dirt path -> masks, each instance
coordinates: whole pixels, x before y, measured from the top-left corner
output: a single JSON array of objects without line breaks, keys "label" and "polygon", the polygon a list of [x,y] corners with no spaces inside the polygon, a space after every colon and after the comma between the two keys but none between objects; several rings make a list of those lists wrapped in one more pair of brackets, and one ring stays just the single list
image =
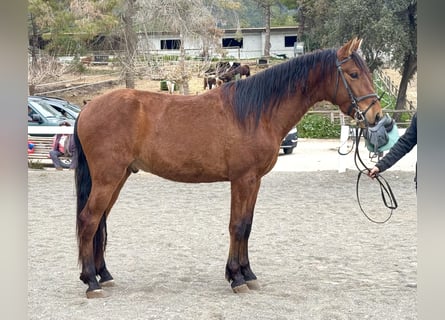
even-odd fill
[{"label": "dirt path", "polygon": [[[356,171],[349,170],[343,175],[331,170],[312,172],[272,172],[264,178],[258,199],[250,243],[251,264],[262,286],[261,291],[235,296],[223,276],[228,249],[228,231],[230,191],[228,183],[198,184],[184,184],[171,182],[146,173],[131,175],[110,215],[108,225],[109,236],[107,263],[116,281],[116,287],[108,289],[112,296],[105,299],[89,300],[85,298],[86,286],[79,280],[75,232],[75,205],[73,171],[29,170],[28,175],[28,244],[28,308],[30,319],[204,319],[416,319],[416,273],[417,265],[416,196],[410,171],[391,171],[385,176],[390,182],[400,206],[390,221],[382,225],[371,224],[359,211],[355,198]],[[379,193],[366,178],[364,189],[370,191],[363,202],[367,209],[379,208]],[[385,218],[387,212],[382,210],[375,218]]]}]

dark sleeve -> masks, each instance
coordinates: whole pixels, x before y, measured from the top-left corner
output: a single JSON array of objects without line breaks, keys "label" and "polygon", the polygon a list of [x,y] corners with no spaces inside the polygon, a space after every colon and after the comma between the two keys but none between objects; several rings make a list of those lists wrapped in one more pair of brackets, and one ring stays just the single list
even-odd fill
[{"label": "dark sleeve", "polygon": [[376,165],[379,169],[381,173],[394,165],[398,161],[409,152],[410,152],[417,143],[417,113],[415,113],[413,117],[410,125],[402,136],[398,140],[396,143],[390,150]]}]

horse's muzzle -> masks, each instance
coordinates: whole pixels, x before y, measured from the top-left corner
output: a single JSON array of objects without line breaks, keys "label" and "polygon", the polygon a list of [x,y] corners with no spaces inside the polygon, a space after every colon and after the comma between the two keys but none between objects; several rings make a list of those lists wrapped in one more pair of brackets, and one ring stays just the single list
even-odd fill
[{"label": "horse's muzzle", "polygon": [[376,122],[374,126],[370,126],[366,127],[363,131],[363,135],[365,139],[368,150],[376,153],[385,151],[390,149],[395,143],[398,139],[399,135],[397,126],[394,120],[390,116],[386,114],[383,118],[379,118],[377,122],[377,114],[376,117]]}]

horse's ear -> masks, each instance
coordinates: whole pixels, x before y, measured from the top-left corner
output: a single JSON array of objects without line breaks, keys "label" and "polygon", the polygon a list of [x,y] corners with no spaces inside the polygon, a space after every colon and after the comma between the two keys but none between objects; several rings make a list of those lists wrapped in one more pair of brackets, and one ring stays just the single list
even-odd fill
[{"label": "horse's ear", "polygon": [[362,39],[358,39],[357,36],[349,41],[342,47],[339,49],[337,53],[339,60],[342,60],[348,57],[354,52],[358,50],[359,50],[360,47],[362,42]]},{"label": "horse's ear", "polygon": [[361,50],[360,49],[361,45],[363,41],[363,39],[357,39],[357,43],[358,41],[357,47],[355,51]]}]

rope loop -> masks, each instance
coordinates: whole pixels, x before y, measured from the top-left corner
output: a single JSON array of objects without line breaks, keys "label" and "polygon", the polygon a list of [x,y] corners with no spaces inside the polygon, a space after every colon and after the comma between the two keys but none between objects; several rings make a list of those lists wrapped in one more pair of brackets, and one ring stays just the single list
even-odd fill
[{"label": "rope loop", "polygon": [[[387,222],[392,216],[393,212],[398,206],[395,196],[389,184],[385,178],[380,174],[376,175],[375,179],[379,184],[381,197],[384,205],[390,210],[390,212],[387,218],[383,220],[379,221],[372,218],[365,212],[360,201],[359,190],[360,181],[362,174],[367,175],[371,170],[363,161],[360,156],[359,151],[359,145],[360,139],[363,134],[363,129],[356,127],[355,130],[355,139],[351,148],[347,153],[341,153],[339,147],[338,152],[340,155],[344,155],[348,154],[353,150],[355,144],[354,162],[358,171],[358,175],[356,185],[356,195],[359,207],[361,211],[368,220],[374,223],[378,224],[382,224]],[[360,168],[359,164],[364,168]]]}]

